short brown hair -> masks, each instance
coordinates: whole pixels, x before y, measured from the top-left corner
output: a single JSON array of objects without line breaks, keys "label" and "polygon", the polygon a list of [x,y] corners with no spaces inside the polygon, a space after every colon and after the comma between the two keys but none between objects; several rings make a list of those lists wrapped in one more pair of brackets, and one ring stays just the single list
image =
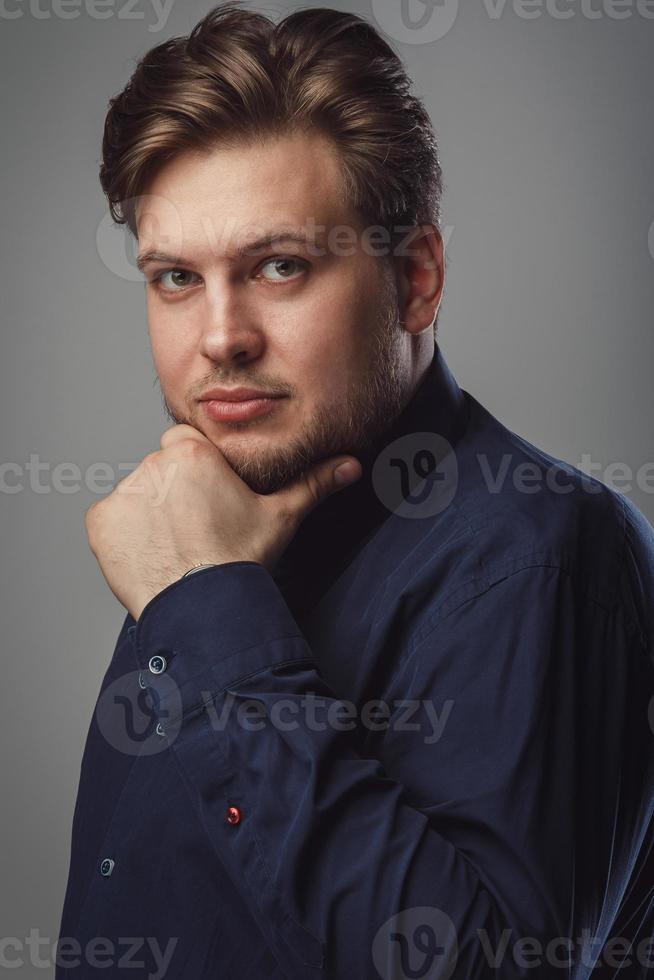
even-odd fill
[{"label": "short brown hair", "polygon": [[158,168],[180,151],[241,143],[270,136],[318,130],[330,137],[340,153],[345,199],[365,222],[386,228],[394,244],[398,227],[409,228],[427,221],[439,227],[442,181],[435,136],[425,107],[411,91],[411,82],[399,58],[371,24],[356,15],[327,8],[297,9],[276,25],[264,15],[242,8],[239,0],[231,0],[212,9],[186,37],[176,37],[156,46],[140,59],[124,90],[110,100],[104,128],[100,181],[116,223],[126,223],[136,237],[134,203]]}]

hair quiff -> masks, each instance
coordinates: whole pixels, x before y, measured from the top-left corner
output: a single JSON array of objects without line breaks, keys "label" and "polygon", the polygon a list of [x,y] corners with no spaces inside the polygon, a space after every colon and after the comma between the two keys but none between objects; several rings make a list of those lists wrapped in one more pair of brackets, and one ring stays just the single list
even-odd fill
[{"label": "hair quiff", "polygon": [[186,37],[175,37],[156,46],[140,59],[124,90],[111,99],[104,127],[100,181],[116,223],[125,223],[136,236],[135,203],[159,167],[182,150],[232,145],[287,134],[317,131],[331,138],[340,155],[345,199],[365,222],[386,228],[395,243],[398,228],[406,229],[425,222],[439,226],[442,180],[436,141],[428,113],[419,98],[411,93],[411,82],[398,56],[370,23],[356,15],[327,8],[298,9],[276,24],[262,14],[242,8],[240,0],[231,0],[212,9]]}]

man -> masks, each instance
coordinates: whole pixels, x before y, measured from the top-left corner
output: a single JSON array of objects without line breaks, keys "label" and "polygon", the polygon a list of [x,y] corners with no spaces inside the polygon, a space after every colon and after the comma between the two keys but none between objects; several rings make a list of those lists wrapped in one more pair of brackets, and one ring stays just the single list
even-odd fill
[{"label": "man", "polygon": [[647,855],[652,839],[654,756],[651,725],[654,546],[653,531],[629,500],[514,435],[456,383],[434,338],[444,279],[443,243],[438,228],[441,175],[431,126],[394,53],[364,20],[324,8],[296,12],[277,25],[230,2],[212,11],[190,34],[149,51],[106,117],[101,179],[114,213],[137,236],[154,360],[172,426],[134,472],[86,514],[90,544],[109,586],[127,611],[87,737],[74,820],[69,880],[61,924],[57,977],[122,976],[118,969],[139,966],[139,977],[254,978],[556,977],[644,977],[653,957]]}]

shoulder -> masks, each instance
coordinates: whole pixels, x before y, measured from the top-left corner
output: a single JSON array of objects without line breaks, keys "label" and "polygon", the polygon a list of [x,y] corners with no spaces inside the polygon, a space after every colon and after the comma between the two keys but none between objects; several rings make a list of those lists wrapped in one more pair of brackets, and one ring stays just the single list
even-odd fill
[{"label": "shoulder", "polygon": [[[555,457],[505,427],[467,392],[470,409],[468,428],[454,449],[458,484],[451,504],[433,523],[426,537],[442,543],[444,527],[454,552],[449,555],[451,576],[450,606],[487,590],[511,577],[517,591],[530,578],[542,578],[547,569],[566,579],[577,595],[610,611],[619,607],[637,629],[644,644],[651,648],[654,631],[654,531],[645,517],[626,496],[568,463]],[[499,590],[511,596],[511,587]]]}]

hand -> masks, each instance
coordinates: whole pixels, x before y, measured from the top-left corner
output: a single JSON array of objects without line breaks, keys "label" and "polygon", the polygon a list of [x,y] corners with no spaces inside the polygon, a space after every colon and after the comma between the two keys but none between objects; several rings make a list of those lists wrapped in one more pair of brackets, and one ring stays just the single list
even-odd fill
[{"label": "hand", "polygon": [[[252,491],[233,470],[223,455],[204,434],[190,425],[180,424],[168,429],[161,438],[161,449],[146,456],[134,471],[118,483],[108,496],[90,506],[84,518],[89,544],[112,591],[136,621],[153,597],[196,564],[255,561],[271,569],[287,546],[304,518],[330,494],[361,477],[361,466],[351,455],[320,461],[299,480],[271,495],[261,495]],[[344,461],[349,464],[345,482],[338,484],[332,474]]]}]

